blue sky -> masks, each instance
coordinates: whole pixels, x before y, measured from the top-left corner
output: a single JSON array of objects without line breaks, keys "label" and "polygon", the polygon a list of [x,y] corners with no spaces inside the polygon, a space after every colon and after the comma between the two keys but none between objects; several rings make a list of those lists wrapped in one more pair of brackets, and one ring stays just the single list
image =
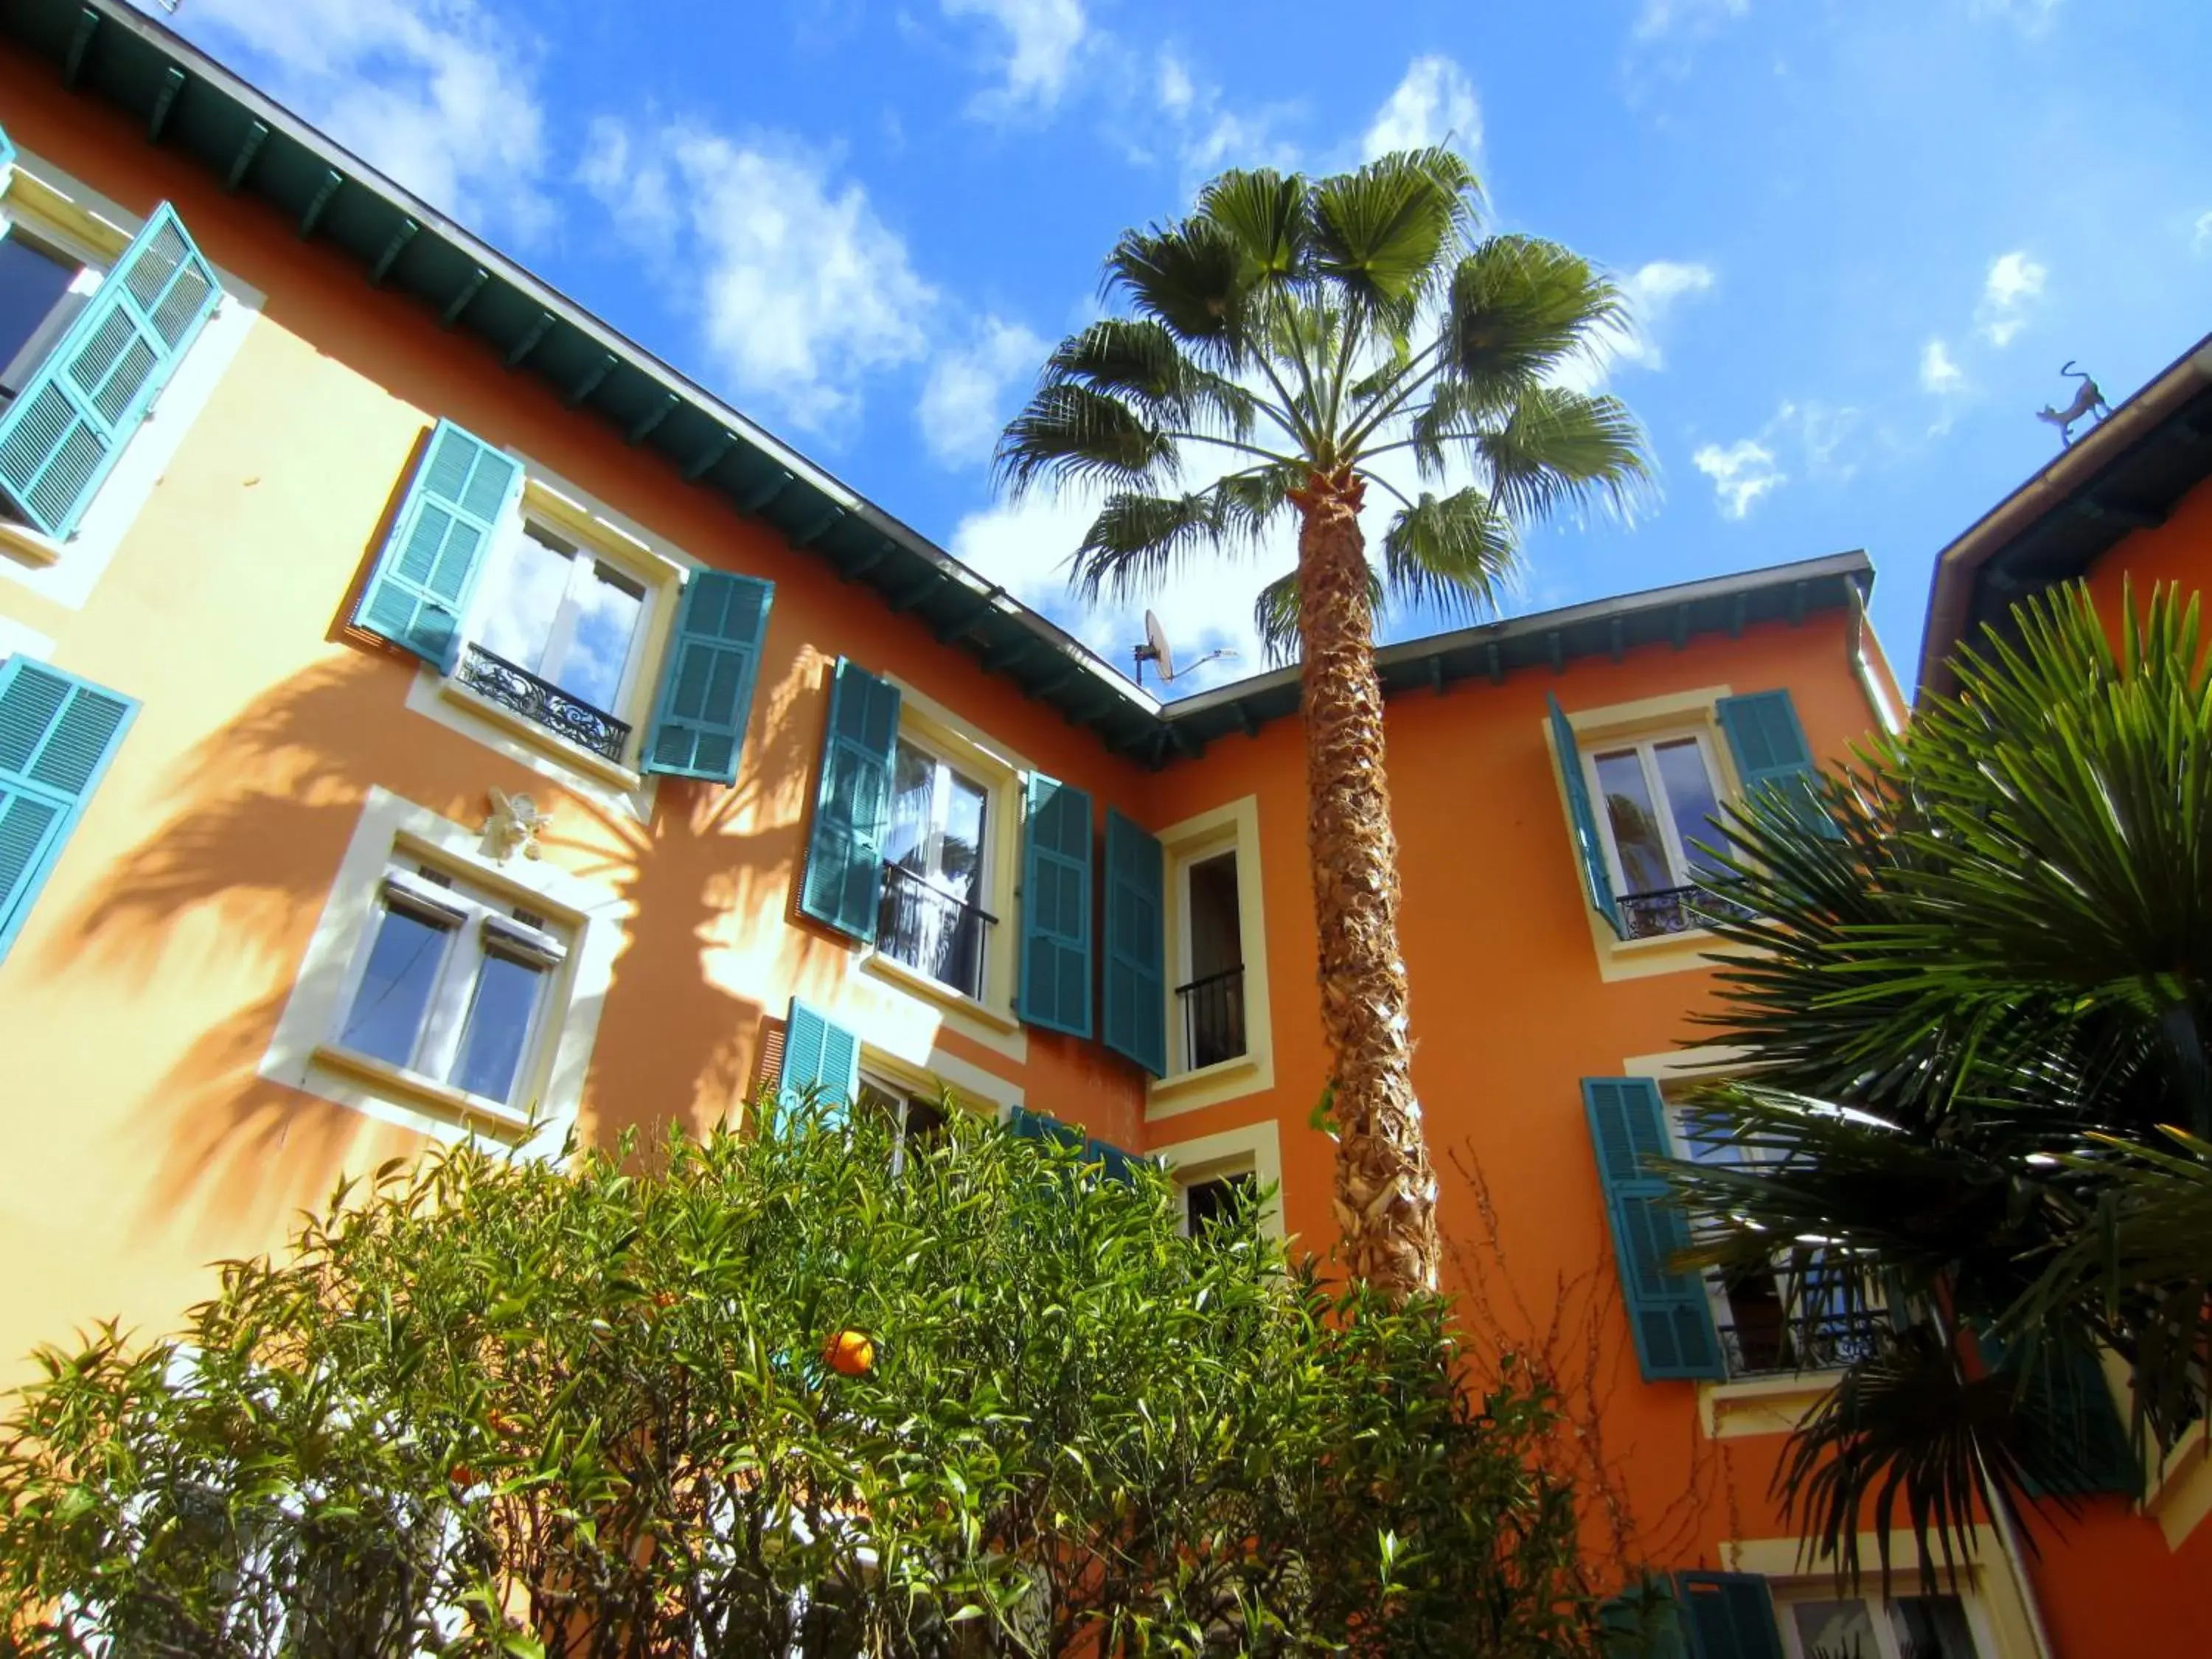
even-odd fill
[{"label": "blue sky", "polygon": [[[1879,566],[1874,619],[1909,681],[1933,554],[2057,450],[2033,410],[2071,391],[2055,371],[2078,358],[2117,403],[2212,327],[2212,122],[2203,111],[2212,9],[2195,0],[1401,0],[1382,4],[1161,5],[1140,0],[183,0],[173,23],[209,51],[1095,646],[1125,661],[1134,615],[1074,607],[1060,567],[1085,522],[1080,504],[994,499],[988,451],[1050,342],[1092,315],[1099,259],[1122,228],[1178,212],[1212,171],[1260,162],[1323,170],[1405,142],[1454,142],[1485,177],[1496,225],[1560,239],[1616,275],[1640,318],[1584,374],[1624,397],[1648,427],[1661,480],[1634,521],[1559,525],[1530,538],[1521,611],[1861,546]],[[1183,654],[1228,644],[1244,654],[1177,683],[1177,692],[1259,667],[1246,622],[1252,592],[1290,562],[1289,546],[1155,596]]]}]

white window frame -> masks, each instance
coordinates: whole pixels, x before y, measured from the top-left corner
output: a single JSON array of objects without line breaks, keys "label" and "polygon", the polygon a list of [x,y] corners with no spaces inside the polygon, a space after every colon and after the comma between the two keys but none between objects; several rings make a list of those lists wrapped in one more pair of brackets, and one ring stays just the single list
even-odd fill
[{"label": "white window frame", "polygon": [[[1846,1593],[1830,1581],[1777,1586],[1771,1591],[1775,1616],[1785,1659],[1816,1659],[1804,1645],[1792,1610],[1802,1605],[1856,1601],[1865,1607],[1876,1645],[1863,1659],[1905,1659],[1892,1624],[1888,1601],[1873,1588]],[[1964,1587],[1942,1592],[1957,1601],[1976,1650],[1972,1659],[2003,1659],[1989,1644],[1990,1639],[1970,1590]],[[1896,1599],[1922,1599],[1916,1586]]]},{"label": "white window frame", "polygon": [[[924,725],[908,726],[903,714],[895,743],[892,787],[896,793],[896,746],[906,745],[929,757],[936,765],[932,777],[930,823],[924,842],[926,862],[934,866],[942,850],[945,824],[955,777],[979,789],[983,795],[982,835],[976,854],[979,895],[971,903],[993,918],[985,938],[977,991],[972,994],[937,978],[921,967],[890,955],[879,941],[876,948],[892,963],[930,981],[948,994],[994,1007],[1006,1000],[994,994],[1000,988],[994,981],[994,936],[1010,923],[1008,914],[988,904],[997,842],[1005,831],[1000,815],[1009,802],[988,774],[979,775],[960,755],[946,752],[951,745],[933,740]],[[950,900],[951,896],[935,885],[933,876],[922,877],[933,890]]]},{"label": "white window frame", "polygon": [[[1169,1074],[1148,1082],[1146,1119],[1156,1120],[1272,1088],[1274,1081],[1271,1006],[1256,796],[1249,795],[1158,831],[1165,860],[1164,1018],[1166,1023]],[[1177,988],[1189,981],[1192,957],[1189,882],[1191,866],[1231,850],[1236,855],[1246,1049],[1244,1054],[1194,1070],[1188,1065]]]},{"label": "white window frame", "polygon": [[509,452],[525,470],[520,503],[499,526],[487,559],[503,551],[533,523],[577,548],[578,558],[606,565],[640,585],[643,599],[617,707],[602,711],[629,724],[631,734],[622,761],[615,763],[472,690],[459,678],[468,645],[481,643],[493,597],[491,583],[480,576],[461,623],[462,650],[451,676],[422,663],[405,699],[409,708],[460,732],[605,807],[641,823],[650,821],[658,779],[639,769],[684,582],[700,562],[519,452]]},{"label": "white window frame", "polygon": [[[479,1111],[503,1109],[527,1119],[528,1109],[513,1100],[539,1072],[540,1051],[549,1021],[560,995],[569,945],[562,930],[522,923],[512,912],[530,908],[505,895],[488,892],[461,872],[400,852],[386,871],[371,920],[362,931],[325,1045],[350,1062],[388,1065],[462,1093],[450,1079],[457,1066],[485,961],[497,953],[485,941],[487,920],[495,921],[538,952],[541,975],[507,1101],[470,1093],[467,1097]],[[444,912],[452,917],[428,1002],[407,1059],[394,1063],[351,1049],[343,1041],[386,917],[392,910],[395,889],[402,898],[398,908]]]},{"label": "white window frame", "polygon": [[[1978,1659],[2004,1659],[2042,1650],[2021,1589],[2026,1568],[2009,1556],[1996,1528],[1981,1522],[1970,1528],[1960,1561],[1940,1588],[1960,1599]],[[1767,1578],[1786,1654],[1796,1655],[1786,1607],[1796,1600],[1838,1600],[1832,1574],[1806,1571],[1800,1541],[1793,1536],[1723,1540],[1719,1553],[1723,1570],[1760,1575]],[[1916,1545],[1908,1529],[1891,1529],[1886,1540],[1870,1529],[1857,1534],[1859,1559],[1871,1561],[1887,1557],[1905,1565],[1916,1559]]]},{"label": "white window frame", "polygon": [[1274,1188],[1273,1195],[1266,1200],[1260,1216],[1261,1231],[1273,1238],[1284,1239],[1280,1128],[1276,1120],[1270,1117],[1251,1125],[1155,1147],[1148,1155],[1158,1162],[1177,1190],[1178,1231],[1188,1236],[1188,1188],[1227,1176],[1250,1175],[1261,1189]]},{"label": "white window frame", "polygon": [[[222,295],[216,307],[177,363],[66,540],[57,540],[25,524],[0,514],[0,574],[65,609],[81,611],[142,514],[264,307],[264,295],[210,259]],[[31,151],[20,149],[11,167],[0,168],[0,235],[20,222],[40,240],[106,276],[146,221]]]},{"label": "white window frame", "polygon": [[[611,881],[583,878],[546,860],[499,862],[486,850],[484,829],[456,823],[380,787],[371,787],[271,1039],[257,1068],[260,1076],[443,1142],[489,1134],[532,1156],[555,1157],[577,1118],[598,1025],[626,930],[629,903]],[[366,963],[370,930],[381,920],[384,883],[393,864],[429,864],[472,887],[545,918],[544,930],[567,944],[566,959],[541,993],[538,1021],[507,1105],[467,1094],[428,1073],[352,1053],[335,1042]]]},{"label": "white window frame", "polygon": [[1583,739],[1578,732],[1579,759],[1617,900],[1632,896],[1596,765],[1600,755],[1631,750],[1637,755],[1649,798],[1656,811],[1671,877],[1668,888],[1650,890],[1670,890],[1693,885],[1687,847],[1664,787],[1655,751],[1659,747],[1688,740],[1695,744],[1712,788],[1717,806],[1724,808],[1730,797],[1717,760],[1711,727],[1685,726],[1678,729]]},{"label": "white window frame", "polygon": [[1018,930],[1015,918],[1024,784],[1033,765],[947,707],[896,675],[886,676],[902,696],[897,737],[938,757],[988,793],[981,875],[976,903],[996,920],[986,934],[981,996],[970,996],[871,945],[848,956],[848,971],[899,993],[903,1012],[926,1017],[1014,1061],[1027,1061],[1029,1033],[1015,1015],[1013,996],[1018,977]]},{"label": "white window frame", "polygon": [[[907,1114],[915,1101],[945,1097],[939,1090],[916,1088],[879,1066],[864,1063],[860,1076],[861,1090],[872,1090],[897,1103],[898,1114],[893,1127],[893,1150],[890,1171],[895,1176],[902,1172],[905,1162],[908,1130]],[[943,1108],[948,1123],[954,1114],[964,1109],[956,1094]],[[861,1103],[854,1102],[855,1110],[860,1109]]]}]

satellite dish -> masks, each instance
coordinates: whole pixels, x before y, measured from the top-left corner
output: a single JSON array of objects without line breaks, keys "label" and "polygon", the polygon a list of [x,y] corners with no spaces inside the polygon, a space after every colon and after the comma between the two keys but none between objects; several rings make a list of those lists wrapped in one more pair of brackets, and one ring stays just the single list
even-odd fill
[{"label": "satellite dish", "polygon": [[1143,682],[1143,665],[1149,660],[1155,665],[1160,683],[1165,684],[1205,664],[1220,659],[1236,657],[1236,651],[1226,648],[1218,649],[1185,665],[1180,672],[1175,666],[1171,648],[1164,629],[1154,612],[1148,608],[1144,614],[1145,643],[1133,647],[1134,678],[1140,687]]}]

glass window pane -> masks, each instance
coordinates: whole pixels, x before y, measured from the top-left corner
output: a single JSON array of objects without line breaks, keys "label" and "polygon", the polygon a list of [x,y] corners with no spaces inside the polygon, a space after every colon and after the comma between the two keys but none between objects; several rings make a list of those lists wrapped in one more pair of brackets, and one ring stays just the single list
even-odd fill
[{"label": "glass window pane", "polygon": [[926,843],[931,825],[931,809],[936,764],[933,757],[902,740],[896,746],[890,827],[884,849],[886,860],[921,874],[926,872]]},{"label": "glass window pane", "polygon": [[[13,393],[38,366],[36,361],[15,361],[35,337],[53,332],[41,329],[69,292],[80,268],[75,262],[40,246],[15,229],[0,239],[0,364],[13,371],[6,375],[6,389]],[[52,339],[40,342],[50,348]]]},{"label": "glass window pane", "polygon": [[1677,885],[1671,871],[1638,751],[1629,750],[1596,757],[1595,763],[1600,792],[1628,895],[1663,891]]},{"label": "glass window pane", "polygon": [[1804,1659],[1886,1659],[1865,1601],[1858,1599],[1838,1601],[1806,1601],[1795,1604],[1791,1610]]},{"label": "glass window pane", "polygon": [[531,672],[541,672],[546,650],[571,574],[571,550],[533,526],[523,535],[501,537],[495,541],[486,564],[479,641],[488,650]]},{"label": "glass window pane", "polygon": [[1956,1595],[1902,1597],[1890,1603],[1890,1616],[1901,1659],[1978,1659],[1962,1603]]},{"label": "glass window pane", "polygon": [[984,787],[955,772],[949,774],[950,796],[936,873],[944,888],[973,903],[980,897],[981,854],[988,799]]},{"label": "glass window pane", "polygon": [[343,1046],[400,1066],[410,1064],[421,1033],[424,1015],[444,957],[450,931],[398,909],[386,909],[380,921],[367,969],[338,1040]]},{"label": "glass window pane", "polygon": [[483,957],[452,1082],[463,1091],[506,1103],[514,1082],[545,970],[488,951]]},{"label": "glass window pane", "polygon": [[1693,844],[1701,841],[1711,846],[1721,839],[1714,823],[1719,814],[1716,792],[1700,747],[1694,738],[1657,744],[1654,752],[1669,811],[1685,855],[1693,871],[1719,868],[1717,860]]},{"label": "glass window pane", "polygon": [[556,681],[568,693],[604,711],[616,713],[623,677],[643,609],[643,592],[634,581],[600,564],[580,586],[572,635]]}]

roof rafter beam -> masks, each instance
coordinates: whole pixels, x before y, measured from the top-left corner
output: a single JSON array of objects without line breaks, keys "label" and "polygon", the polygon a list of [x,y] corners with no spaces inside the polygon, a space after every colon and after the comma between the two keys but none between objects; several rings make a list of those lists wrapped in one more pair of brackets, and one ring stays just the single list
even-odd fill
[{"label": "roof rafter beam", "polygon": [[88,5],[82,9],[65,51],[62,70],[62,82],[65,89],[75,90],[81,76],[86,56],[102,21],[100,13]]},{"label": "roof rafter beam", "polygon": [[1486,644],[1485,652],[1488,678],[1493,684],[1502,684],[1506,678],[1501,647],[1496,641]]},{"label": "roof rafter beam", "polygon": [[987,671],[1000,672],[1008,669],[1033,653],[1039,642],[1025,630],[1015,634],[1004,642],[991,647],[983,653],[981,662]]},{"label": "roof rafter beam", "polygon": [[235,192],[242,185],[253,162],[270,135],[270,130],[265,123],[255,118],[250,125],[246,133],[227,172],[223,188],[228,192]]},{"label": "roof rafter beam", "polygon": [[1233,705],[1239,719],[1240,726],[1248,738],[1257,738],[1261,728],[1261,722],[1247,700],[1240,698]]},{"label": "roof rafter beam", "polygon": [[889,605],[894,614],[903,614],[917,608],[924,600],[940,589],[944,583],[939,573],[933,568],[920,583],[890,598]]},{"label": "roof rafter beam", "polygon": [[986,617],[994,611],[1003,590],[994,584],[976,603],[936,629],[936,637],[940,643],[952,643],[963,640],[972,633]]},{"label": "roof rafter beam", "polygon": [[505,354],[504,367],[511,371],[519,368],[540,343],[552,327],[556,319],[550,310],[541,309],[538,316],[514,346]]},{"label": "roof rafter beam", "polygon": [[876,544],[851,562],[839,565],[836,572],[842,581],[849,582],[860,580],[889,556],[893,545],[888,540]]},{"label": "roof rafter beam", "polygon": [[479,264],[474,268],[471,275],[441,313],[440,326],[449,330],[457,324],[462,315],[489,280],[489,272]]},{"label": "roof rafter beam", "polygon": [[625,435],[626,441],[633,447],[641,444],[662,424],[681,401],[677,394],[670,391],[647,411],[631,424]]},{"label": "roof rafter beam", "polygon": [[298,230],[299,236],[304,240],[312,236],[343,181],[343,176],[335,169],[326,168],[322,179],[301,215]]},{"label": "roof rafter beam", "polygon": [[177,100],[186,83],[186,74],[180,67],[172,64],[165,71],[149,117],[147,136],[149,143],[158,143],[167,125]]},{"label": "roof rafter beam", "polygon": [[372,265],[368,277],[372,286],[380,286],[408,245],[419,232],[420,225],[412,216],[404,216],[396,230]]},{"label": "roof rafter beam", "polygon": [[[846,516],[846,509],[842,506],[833,502],[815,520],[788,538],[793,546],[804,549],[810,546],[817,541]],[[932,571],[933,580],[937,573]]]},{"label": "roof rafter beam", "polygon": [[793,481],[792,473],[778,469],[746,489],[737,499],[741,511],[757,515],[770,502],[778,497]]},{"label": "roof rafter beam", "polygon": [[576,407],[589,398],[605,381],[616,366],[617,359],[613,353],[602,353],[601,357],[564,393],[563,403],[568,407]]},{"label": "roof rafter beam", "polygon": [[697,482],[722,461],[736,447],[738,441],[734,434],[724,430],[681,469],[681,476],[687,482]]}]

